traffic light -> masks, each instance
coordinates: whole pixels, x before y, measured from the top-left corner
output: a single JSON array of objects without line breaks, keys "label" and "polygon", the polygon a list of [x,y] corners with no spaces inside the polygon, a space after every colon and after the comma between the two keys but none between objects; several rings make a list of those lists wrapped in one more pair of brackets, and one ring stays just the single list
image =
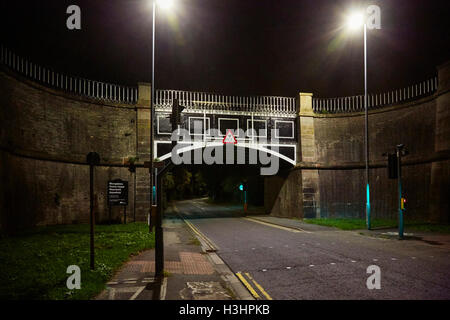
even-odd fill
[{"label": "traffic light", "polygon": [[247,191],[247,182],[244,182],[239,185],[239,190],[242,191]]},{"label": "traffic light", "polygon": [[179,105],[179,102],[177,98],[174,98],[173,100],[172,109],[172,113],[170,118],[171,120],[172,127],[172,131],[177,130],[179,125],[181,124],[181,115],[182,111],[186,108],[183,106]]},{"label": "traffic light", "polygon": [[406,199],[405,198],[401,198],[401,210],[405,210],[406,206]]},{"label": "traffic light", "polygon": [[388,157],[388,173],[389,179],[397,179],[398,177],[398,165],[397,160],[398,162],[397,155],[395,154],[389,154]]}]

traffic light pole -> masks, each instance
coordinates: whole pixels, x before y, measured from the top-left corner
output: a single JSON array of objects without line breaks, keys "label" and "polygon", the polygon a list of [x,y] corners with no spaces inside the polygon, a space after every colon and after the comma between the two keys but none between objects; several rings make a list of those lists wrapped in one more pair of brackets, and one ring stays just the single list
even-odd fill
[{"label": "traffic light pole", "polygon": [[[162,279],[164,275],[164,252],[163,229],[162,225],[163,217],[163,201],[162,197],[163,189],[163,178],[166,172],[173,167],[173,163],[171,163],[162,168],[158,168],[155,175],[156,183],[156,200],[157,208],[155,230],[155,277],[158,279]],[[174,99],[172,109],[171,121],[172,123],[172,131],[177,130],[179,125],[181,121],[181,112],[185,108],[179,105],[178,99]],[[176,147],[177,141],[172,141],[172,147]]]},{"label": "traffic light pole", "polygon": [[398,220],[399,226],[398,235],[400,240],[402,240],[404,235],[403,206],[402,184],[401,162],[402,150],[403,146],[397,146],[397,162],[398,184],[398,195],[399,215]]},{"label": "traffic light pole", "polygon": [[163,212],[162,205],[162,174],[160,174],[158,169],[158,173],[156,177],[157,183],[157,209],[155,229],[155,278],[163,278],[164,262],[164,246],[163,239],[162,216]]},{"label": "traffic light pole", "polygon": [[246,214],[248,209],[247,198],[247,192],[245,189],[244,194],[244,213]]}]

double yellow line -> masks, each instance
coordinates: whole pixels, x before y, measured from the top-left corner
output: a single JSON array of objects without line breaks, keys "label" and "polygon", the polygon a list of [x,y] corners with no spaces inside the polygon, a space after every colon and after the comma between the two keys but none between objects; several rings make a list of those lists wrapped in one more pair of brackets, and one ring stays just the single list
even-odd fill
[{"label": "double yellow line", "polygon": [[[273,300],[270,296],[263,288],[260,284],[255,281],[249,273],[245,273],[243,274],[239,272],[235,274],[239,279],[246,287],[248,289],[255,299],[259,300],[263,300],[263,299],[253,287],[250,283],[251,281],[254,285],[265,298],[267,300]],[[243,276],[246,275],[247,279]],[[246,280],[248,279],[249,281]]]}]

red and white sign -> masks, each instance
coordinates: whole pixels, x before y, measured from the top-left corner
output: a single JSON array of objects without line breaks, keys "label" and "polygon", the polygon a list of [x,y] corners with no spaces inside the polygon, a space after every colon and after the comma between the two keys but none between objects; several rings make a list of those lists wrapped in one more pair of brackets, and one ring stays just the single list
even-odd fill
[{"label": "red and white sign", "polygon": [[233,134],[231,129],[228,129],[227,133],[223,140],[223,144],[237,144],[237,141]]}]

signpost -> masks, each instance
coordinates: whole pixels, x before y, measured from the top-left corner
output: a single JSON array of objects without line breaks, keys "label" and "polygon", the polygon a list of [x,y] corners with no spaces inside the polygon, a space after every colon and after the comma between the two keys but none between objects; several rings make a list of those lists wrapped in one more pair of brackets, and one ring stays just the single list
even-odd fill
[{"label": "signpost", "polygon": [[95,225],[94,213],[94,167],[100,163],[100,157],[98,153],[94,152],[90,152],[86,157],[86,161],[89,165],[90,171],[90,266],[91,270],[95,269],[95,260],[94,241],[94,223]]},{"label": "signpost", "polygon": [[117,179],[108,181],[107,194],[109,210],[109,218],[111,222],[111,207],[116,206],[124,206],[124,222],[126,225],[126,210],[128,203],[128,182],[120,179]]}]

